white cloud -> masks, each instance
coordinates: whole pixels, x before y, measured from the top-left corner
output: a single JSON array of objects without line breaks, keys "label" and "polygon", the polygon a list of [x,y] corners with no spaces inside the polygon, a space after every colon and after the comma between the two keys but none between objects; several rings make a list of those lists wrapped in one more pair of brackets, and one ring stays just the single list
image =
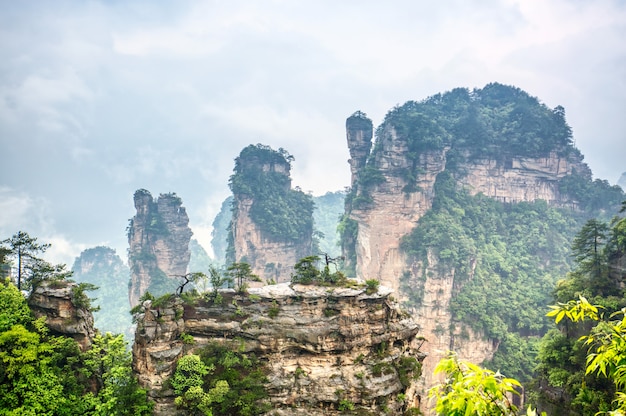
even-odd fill
[{"label": "white cloud", "polygon": [[53,264],[66,264],[68,269],[70,270],[75,260],[84,249],[88,248],[86,244],[77,243],[72,241],[63,235],[59,234],[55,234],[38,238],[39,241],[51,244],[51,247],[46,252],[43,257],[49,262]]},{"label": "white cloud", "polygon": [[[234,159],[245,145],[261,142],[294,154],[293,183],[317,194],[341,188],[349,183],[344,119],[357,109],[367,112],[377,125],[392,106],[457,87],[480,87],[495,81],[519,86],[551,106],[564,105],[576,140],[597,176],[615,181],[626,168],[619,151],[624,143],[626,95],[626,5],[614,0],[569,1],[510,0],[418,2],[412,0],[341,2],[240,1],[220,2],[186,1],[171,5],[160,2],[35,2],[8,3],[0,16],[0,144],[2,151],[0,200],[0,231],[14,233],[13,227],[46,230],[37,235],[58,236],[65,251],[71,253],[85,241],[123,241],[123,226],[116,225],[132,215],[132,190],[140,187],[182,195],[197,234],[206,234],[223,198],[228,194],[227,182]],[[69,212],[79,207],[89,213]]]},{"label": "white cloud", "polygon": [[0,219],[0,231],[2,238],[8,238],[18,231],[25,231],[30,233],[39,232],[50,228],[49,209],[49,202],[43,198],[36,198],[23,191],[17,191],[9,187],[4,186],[0,186]]}]

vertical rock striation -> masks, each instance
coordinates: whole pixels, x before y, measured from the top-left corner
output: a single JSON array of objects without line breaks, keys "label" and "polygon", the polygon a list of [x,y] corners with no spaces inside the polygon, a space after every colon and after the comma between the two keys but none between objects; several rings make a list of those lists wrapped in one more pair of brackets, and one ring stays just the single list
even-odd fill
[{"label": "vertical rock striation", "polygon": [[291,180],[290,175],[292,156],[282,149],[276,151],[264,145],[252,145],[243,149],[236,161],[234,172],[230,180],[230,186],[233,193],[233,215],[230,228],[231,238],[227,259],[230,262],[245,262],[251,265],[253,273],[267,281],[284,282],[290,280],[294,264],[301,258],[311,255],[313,251],[313,204],[311,196],[297,189],[291,189]]},{"label": "vertical rock striation", "polygon": [[[401,242],[432,207],[437,177],[443,172],[450,174],[458,185],[472,195],[481,194],[506,203],[543,200],[552,206],[576,208],[576,202],[560,192],[560,181],[570,175],[592,176],[579,153],[571,146],[569,127],[565,124],[562,112],[551,111],[532,99],[493,104],[494,96],[499,100],[508,94],[518,98],[526,94],[512,88],[491,84],[481,91],[453,91],[447,95],[438,95],[422,103],[410,102],[391,111],[377,131],[376,143],[371,154],[364,159],[365,150],[364,139],[372,134],[354,128],[354,114],[347,121],[347,140],[351,155],[352,189],[347,205],[347,219],[355,224],[353,235],[344,236],[343,248],[346,259],[354,259],[357,278],[377,279],[406,299],[415,289],[422,292],[421,304],[413,313],[423,329],[421,334],[428,340],[423,349],[429,356],[424,363],[423,392],[433,384],[431,376],[435,364],[447,350],[456,350],[461,357],[479,363],[492,357],[498,346],[496,342],[453,322],[449,311],[450,301],[461,288],[454,269],[437,267],[438,258],[429,255],[428,264],[414,263],[401,248]],[[496,122],[483,121],[472,108],[479,108],[499,123],[511,123],[510,130],[502,129],[504,137],[497,137]],[[536,123],[526,130],[518,126],[525,117],[536,117]],[[449,110],[449,120],[441,114]]]},{"label": "vertical rock striation", "polygon": [[147,291],[157,296],[175,290],[178,281],[175,277],[186,274],[190,257],[189,244],[192,234],[191,230],[188,225],[189,220],[181,199],[173,193],[161,194],[155,201],[149,191],[141,189],[134,193],[134,202],[137,213],[131,220],[128,229],[129,253],[129,265],[131,272],[131,279],[129,289],[129,299],[131,306],[137,305],[141,295]]},{"label": "vertical rock striation", "polygon": [[347,140],[349,144],[349,150],[351,159],[349,161],[351,172],[351,186],[354,187],[358,178],[358,174],[364,167],[371,150],[373,131],[373,125],[371,120],[363,112],[357,111],[346,120],[346,124]]}]

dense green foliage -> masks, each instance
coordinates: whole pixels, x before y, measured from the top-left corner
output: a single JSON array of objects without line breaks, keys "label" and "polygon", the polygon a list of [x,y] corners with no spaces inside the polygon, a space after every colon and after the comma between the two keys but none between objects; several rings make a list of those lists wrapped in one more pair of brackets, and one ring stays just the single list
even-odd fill
[{"label": "dense green foliage", "polygon": [[246,147],[235,160],[234,172],[229,181],[230,188],[237,199],[243,197],[252,198],[253,202],[250,211],[251,218],[267,236],[279,241],[292,242],[304,242],[311,240],[313,231],[313,213],[314,205],[311,196],[297,189],[291,189],[291,182],[289,174],[293,157],[282,148],[276,151],[267,146],[259,144]]},{"label": "dense green foliage", "polygon": [[46,272],[42,269],[49,269],[49,265],[36,255],[43,254],[51,245],[38,243],[36,238],[23,231],[19,231],[11,237],[0,241],[0,250],[2,250],[2,263],[6,265],[8,260],[14,259],[16,272],[14,274],[17,287],[20,290],[24,289],[28,290],[32,289],[33,281],[43,276],[40,276]]},{"label": "dense green foliage", "polygon": [[[536,397],[538,404],[548,409],[570,408],[575,415],[593,415],[599,411],[607,411],[617,407],[623,412],[626,408],[623,395],[614,396],[616,391],[624,392],[626,378],[621,367],[626,360],[626,347],[623,343],[626,336],[626,322],[623,316],[626,305],[623,283],[626,276],[626,218],[615,217],[609,225],[597,219],[589,220],[580,230],[573,241],[572,250],[577,266],[562,280],[558,282],[554,295],[557,304],[549,315],[554,316],[560,330],[552,330],[545,335],[540,344],[537,386],[541,386]],[[597,305],[593,308],[586,299]],[[592,321],[584,322],[584,318]],[[618,402],[612,403],[617,398]]]},{"label": "dense green foliage", "polygon": [[[459,291],[451,301],[451,311],[455,321],[465,324],[489,337],[501,341],[501,346],[493,361],[504,373],[526,381],[532,374],[535,348],[533,340],[524,337],[544,335],[550,325],[543,315],[542,308],[551,301],[550,294],[558,278],[570,269],[569,244],[581,222],[573,213],[551,208],[543,201],[529,203],[505,204],[481,195],[472,196],[465,190],[458,188],[451,174],[444,172],[437,177],[433,208],[421,218],[413,231],[403,239],[401,247],[414,259],[421,261],[424,265],[436,268],[438,276],[453,273]],[[409,291],[410,306],[420,305],[421,299],[420,291],[426,275],[403,281],[403,287]],[[433,253],[438,260],[436,265],[428,265],[428,252]],[[428,273],[426,266],[421,272]]]},{"label": "dense green foliage", "polygon": [[97,391],[95,410],[94,414],[100,416],[119,415],[138,416],[151,414],[153,404],[147,401],[146,391],[139,388],[137,380],[133,375],[131,365],[132,357],[123,335],[114,335],[107,333],[104,335],[98,334],[93,341],[92,347],[83,354],[81,358],[84,364],[81,371],[91,379],[96,381]]},{"label": "dense green foliage", "polygon": [[123,415],[143,416],[151,414],[151,406],[147,400],[146,392],[138,387],[130,369],[130,354],[127,350],[122,336],[97,336],[91,349],[83,353],[79,349],[77,343],[70,338],[50,335],[43,319],[35,320],[30,313],[24,297],[9,280],[0,282],[0,304],[2,308],[0,315],[0,415],[22,416]]},{"label": "dense green foliage", "polygon": [[420,102],[410,101],[391,110],[377,132],[378,138],[388,124],[393,125],[400,138],[404,137],[408,142],[408,155],[411,160],[415,160],[421,152],[428,150],[442,150],[446,145],[458,149],[469,149],[473,157],[492,157],[521,156],[534,157],[543,156],[554,150],[561,154],[576,152],[572,144],[572,131],[565,121],[564,108],[559,106],[552,110],[521,89],[492,82],[481,89],[470,90],[463,88],[458,88],[443,94],[437,94]]},{"label": "dense green foliage", "polygon": [[122,333],[130,336],[131,318],[128,312],[130,308],[128,300],[128,291],[129,269],[112,248],[100,246],[84,250],[76,260],[72,268],[74,279],[78,282],[93,284],[98,287],[91,294],[96,298],[92,303],[99,308],[94,314],[95,327],[103,332]]},{"label": "dense green foliage", "polygon": [[254,354],[240,352],[219,344],[210,344],[194,354],[185,356],[178,361],[176,370],[170,381],[177,396],[176,405],[192,410],[192,414],[199,414],[210,416],[233,415],[250,416],[264,413],[270,409],[268,403],[263,400],[268,396],[264,385],[268,382],[264,373],[264,364],[258,360]]},{"label": "dense green foliage", "polygon": [[517,380],[505,377],[500,374],[480,367],[470,362],[459,360],[453,355],[440,361],[435,369],[435,374],[444,373],[445,381],[429,390],[429,397],[436,399],[435,410],[439,416],[479,416],[483,415],[496,416],[516,416],[518,409],[511,401],[511,397],[520,393],[516,390],[522,386]]},{"label": "dense green foliage", "polygon": [[597,212],[601,213],[608,208],[612,209],[618,206],[624,198],[624,192],[618,185],[612,186],[605,180],[597,179],[592,182],[588,174],[575,173],[564,177],[559,181],[559,189],[562,194],[567,195],[575,202],[578,208],[587,212]]}]

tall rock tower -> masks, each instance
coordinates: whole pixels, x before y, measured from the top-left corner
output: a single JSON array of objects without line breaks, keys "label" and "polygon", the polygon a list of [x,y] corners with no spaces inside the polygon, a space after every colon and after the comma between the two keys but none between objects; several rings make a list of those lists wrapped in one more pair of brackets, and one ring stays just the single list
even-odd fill
[{"label": "tall rock tower", "polygon": [[181,199],[174,193],[162,194],[155,200],[147,189],[140,189],[134,193],[134,202],[137,213],[130,221],[128,229],[129,253],[129,264],[131,272],[131,280],[129,290],[129,299],[131,306],[137,305],[140,296],[147,291],[154,295],[158,296],[175,290],[178,284],[176,276],[180,276],[186,273],[190,257],[189,244],[192,232],[188,225],[189,220]]},{"label": "tall rock tower", "polygon": [[[514,287],[518,274],[505,272],[491,265],[493,243],[485,244],[484,248],[459,249],[459,261],[453,264],[449,259],[450,253],[460,247],[460,235],[467,229],[468,236],[476,227],[465,225],[454,228],[449,224],[470,224],[470,217],[476,225],[488,220],[452,202],[452,195],[463,195],[474,202],[486,197],[499,204],[503,212],[522,202],[545,201],[545,207],[577,207],[578,201],[567,190],[591,181],[591,173],[571,141],[571,131],[560,108],[552,110],[519,89],[498,84],[490,84],[480,90],[458,89],[417,102],[410,101],[391,110],[377,129],[376,142],[369,156],[369,132],[366,119],[359,111],[346,120],[347,139],[351,157],[352,189],[346,200],[346,213],[342,221],[342,249],[351,270],[358,278],[379,280],[382,285],[393,288],[400,299],[408,303],[421,326],[423,335],[428,341],[422,350],[429,354],[423,363],[423,393],[437,381],[432,378],[434,366],[451,349],[463,359],[478,363],[491,359],[504,338],[495,331],[488,332],[476,323],[481,316],[457,313],[453,308],[477,302],[463,288],[477,286],[481,276],[489,276],[490,281],[502,281],[501,287]],[[537,254],[537,270],[549,270],[551,257]],[[507,251],[502,243],[501,258],[513,257],[513,249]],[[508,333],[519,331],[515,325],[506,323]],[[556,224],[547,235],[561,232]],[[497,293],[500,297],[509,296],[507,289]],[[442,235],[445,239],[436,245],[432,242]],[[470,294],[486,293],[484,287]],[[435,230],[434,224],[446,224]]]},{"label": "tall rock tower", "polygon": [[290,280],[294,264],[301,258],[313,254],[313,204],[312,197],[297,189],[291,189],[290,171],[293,158],[284,149],[274,150],[267,146],[259,144],[244,148],[236,160],[234,171],[229,183],[234,196],[233,205],[233,216],[230,228],[230,237],[227,262],[245,262],[251,265],[253,272],[266,281],[284,282]]},{"label": "tall rock tower", "polygon": [[367,118],[366,114],[360,111],[357,111],[346,120],[347,141],[351,159],[349,161],[351,172],[351,185],[354,189],[357,179],[357,174],[365,165],[371,149],[373,133],[373,124],[371,120]]}]

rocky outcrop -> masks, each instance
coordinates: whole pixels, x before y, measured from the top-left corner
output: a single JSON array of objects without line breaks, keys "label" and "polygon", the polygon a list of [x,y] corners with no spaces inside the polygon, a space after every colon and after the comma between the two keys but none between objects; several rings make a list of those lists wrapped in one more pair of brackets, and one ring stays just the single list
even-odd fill
[{"label": "rocky outcrop", "polygon": [[[400,137],[392,126],[387,126],[382,135],[379,148],[371,156],[374,160],[374,167],[382,177],[380,183],[368,189],[357,188],[358,196],[367,193],[368,203],[352,207],[351,218],[358,222],[358,235],[356,244],[357,278],[380,278],[382,283],[398,290],[400,277],[406,269],[407,260],[399,248],[401,238],[409,233],[421,217],[431,208],[434,195],[434,186],[437,175],[447,169],[449,148],[421,153],[416,160],[410,160],[406,139]],[[455,162],[455,180],[472,194],[480,193],[504,202],[521,202],[542,199],[555,206],[572,206],[573,202],[559,193],[559,180],[575,172],[589,172],[589,168],[576,157],[563,157],[554,152],[545,157],[534,158],[510,157],[504,160],[469,158],[469,151],[461,155],[463,162]],[[406,174],[407,170],[415,174],[414,183],[410,183]],[[407,186],[411,186],[417,191],[407,192]],[[348,140],[348,146],[354,146],[355,142]]]},{"label": "rocky outcrop", "polygon": [[349,162],[351,171],[351,186],[354,187],[358,177],[358,172],[364,167],[371,150],[373,130],[373,125],[371,120],[364,113],[357,111],[346,120],[346,126],[347,138],[349,145],[350,158]]},{"label": "rocky outcrop", "polygon": [[252,145],[245,148],[236,160],[236,164],[230,184],[234,199],[232,220],[230,230],[232,240],[227,257],[228,262],[244,262],[250,264],[252,272],[267,282],[285,282],[290,280],[294,265],[300,259],[312,254],[313,246],[313,199],[298,189],[291,189],[291,181],[290,174],[292,157],[282,149],[276,151],[264,145]]},{"label": "rocky outcrop", "polygon": [[[554,206],[575,207],[575,203],[559,193],[559,180],[574,173],[590,175],[589,169],[575,152],[550,152],[541,157],[516,157],[506,153],[501,157],[479,157],[469,149],[447,145],[432,149],[425,148],[417,153],[405,135],[400,133],[390,121],[379,128],[376,145],[366,162],[360,162],[361,170],[354,171],[355,162],[350,161],[351,170],[357,178],[352,190],[352,202],[349,206],[349,218],[356,223],[358,231],[354,237],[353,254],[345,252],[346,258],[356,258],[355,268],[358,279],[379,279],[381,283],[394,289],[402,300],[420,293],[420,306],[411,312],[423,328],[422,335],[427,339],[422,350],[429,355],[424,362],[424,378],[419,391],[423,393],[436,382],[432,375],[436,363],[450,350],[456,351],[460,358],[479,363],[491,358],[498,347],[498,341],[488,339],[457,322],[453,322],[449,309],[450,301],[460,288],[453,269],[437,268],[437,258],[429,256],[428,264],[413,263],[400,247],[401,239],[412,231],[421,217],[432,207],[437,176],[444,171],[451,173],[457,184],[473,195],[480,193],[506,203],[543,200]],[[351,154],[356,154],[365,147],[353,133],[348,132],[348,144]]]},{"label": "rocky outcrop", "polygon": [[293,271],[293,267],[299,259],[311,254],[312,246],[312,241],[299,242],[279,240],[266,236],[259,225],[252,220],[250,213],[254,200],[240,195],[237,199],[237,211],[233,217],[232,232],[234,244],[235,259],[251,264],[252,272],[265,281],[284,282],[290,280]]},{"label": "rocky outcrop", "polygon": [[266,387],[273,410],[268,415],[341,415],[339,402],[350,403],[365,414],[378,415],[385,409],[392,414],[400,414],[409,407],[418,407],[420,398],[415,394],[415,380],[420,371],[415,367],[407,372],[408,368],[419,363],[423,357],[419,351],[418,326],[391,298],[389,289],[381,287],[377,293],[369,294],[361,287],[348,288],[309,286],[285,283],[250,289],[249,295],[238,296],[231,292],[222,292],[225,301],[218,305],[201,301],[194,305],[186,304],[176,297],[166,305],[155,307],[147,300],[137,318],[137,328],[133,350],[133,366],[141,384],[156,403],[155,415],[176,415],[173,393],[166,382],[174,372],[177,359],[210,343],[226,344],[247,352],[254,352],[266,366],[268,382]]},{"label": "rocky outcrop", "polygon": [[131,278],[129,290],[129,299],[131,306],[137,305],[141,295],[147,291],[155,295],[159,295],[175,291],[178,281],[177,276],[181,276],[186,274],[190,257],[189,244],[192,232],[188,225],[189,220],[181,199],[173,193],[162,194],[155,200],[147,190],[137,190],[134,196],[134,202],[137,213],[130,221],[128,229],[129,253],[129,265],[131,272]]},{"label": "rocky outcrop", "polygon": [[94,319],[89,307],[89,299],[77,283],[61,280],[44,280],[35,287],[28,300],[28,305],[36,318],[45,317],[47,326],[52,335],[65,336],[73,338],[84,352],[89,348],[95,335]]}]

